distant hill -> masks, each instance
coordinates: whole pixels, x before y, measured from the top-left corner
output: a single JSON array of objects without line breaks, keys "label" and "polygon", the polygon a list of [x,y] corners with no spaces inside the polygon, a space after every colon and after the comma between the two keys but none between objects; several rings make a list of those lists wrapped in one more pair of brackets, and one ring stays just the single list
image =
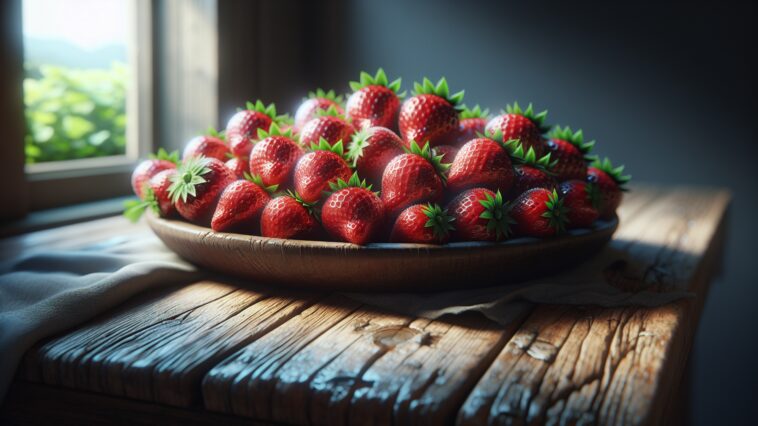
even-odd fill
[{"label": "distant hill", "polygon": [[95,50],[84,50],[77,46],[66,41],[53,39],[43,39],[27,37],[24,41],[25,61],[33,65],[46,64],[80,68],[98,68],[105,69],[110,68],[112,61],[126,62],[127,57],[126,46],[120,45],[108,45]]}]

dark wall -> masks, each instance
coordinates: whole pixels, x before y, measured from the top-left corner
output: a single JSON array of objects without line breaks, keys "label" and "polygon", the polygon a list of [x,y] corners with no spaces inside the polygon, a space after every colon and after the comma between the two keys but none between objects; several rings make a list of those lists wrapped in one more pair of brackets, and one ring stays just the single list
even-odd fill
[{"label": "dark wall", "polygon": [[598,140],[599,153],[625,164],[636,181],[730,187],[734,195],[725,273],[711,291],[696,343],[693,412],[696,424],[730,423],[752,406],[758,369],[753,358],[757,348],[754,313],[758,294],[758,273],[750,263],[757,232],[755,179],[756,143],[754,136],[753,68],[748,65],[754,53],[752,4],[724,1],[705,5],[626,2],[622,5],[579,5],[574,2],[416,1],[360,1],[347,3],[345,49],[346,66],[323,81],[345,91],[345,79],[356,78],[359,72],[383,66],[391,77],[403,76],[405,89],[423,76],[448,78],[452,90],[466,89],[466,104],[478,103],[496,110],[515,100],[548,109],[550,122],[584,128],[585,135]]}]

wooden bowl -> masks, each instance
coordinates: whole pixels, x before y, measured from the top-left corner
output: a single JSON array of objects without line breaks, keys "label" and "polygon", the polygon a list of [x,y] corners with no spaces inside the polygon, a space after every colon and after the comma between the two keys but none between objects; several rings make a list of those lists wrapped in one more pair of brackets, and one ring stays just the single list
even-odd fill
[{"label": "wooden bowl", "polygon": [[618,225],[618,219],[598,222],[593,229],[575,230],[561,236],[548,239],[518,238],[499,243],[465,242],[437,246],[433,245],[380,243],[361,246],[348,243],[280,239],[229,233],[221,233],[182,221],[163,219],[148,213],[148,225],[168,247],[190,262],[223,273],[253,280],[259,283],[307,288],[367,292],[425,292],[443,289],[480,287],[513,283],[555,272],[583,260],[603,247],[611,238]]}]

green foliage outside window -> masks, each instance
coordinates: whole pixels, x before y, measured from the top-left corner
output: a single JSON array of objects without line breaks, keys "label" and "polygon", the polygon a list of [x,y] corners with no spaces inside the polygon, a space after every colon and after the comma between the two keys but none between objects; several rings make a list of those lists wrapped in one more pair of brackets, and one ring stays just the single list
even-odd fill
[{"label": "green foliage outside window", "polygon": [[127,72],[125,64],[115,63],[108,69],[78,69],[53,66],[27,67],[27,77],[24,81],[25,112],[27,127],[25,146],[27,164],[44,162],[118,155],[124,155],[126,147],[126,94]]}]

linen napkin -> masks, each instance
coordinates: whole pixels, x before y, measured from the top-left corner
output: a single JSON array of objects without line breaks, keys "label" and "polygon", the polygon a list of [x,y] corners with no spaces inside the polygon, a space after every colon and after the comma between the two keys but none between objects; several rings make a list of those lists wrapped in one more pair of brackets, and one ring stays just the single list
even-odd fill
[{"label": "linen napkin", "polygon": [[[3,397],[23,354],[36,342],[84,322],[110,309],[142,291],[160,286],[196,282],[204,273],[172,253],[149,231],[114,238],[95,245],[67,251],[41,251],[0,264],[0,402]],[[561,274],[522,284],[430,294],[363,294],[351,293],[346,296],[367,304],[404,314],[431,319],[476,310],[499,324],[506,324],[534,303],[543,303],[612,306],[655,306],[693,295],[680,288],[662,288],[656,283],[647,284],[646,271],[639,268],[640,262],[622,249],[623,241],[613,240],[602,252],[570,273]]]}]

